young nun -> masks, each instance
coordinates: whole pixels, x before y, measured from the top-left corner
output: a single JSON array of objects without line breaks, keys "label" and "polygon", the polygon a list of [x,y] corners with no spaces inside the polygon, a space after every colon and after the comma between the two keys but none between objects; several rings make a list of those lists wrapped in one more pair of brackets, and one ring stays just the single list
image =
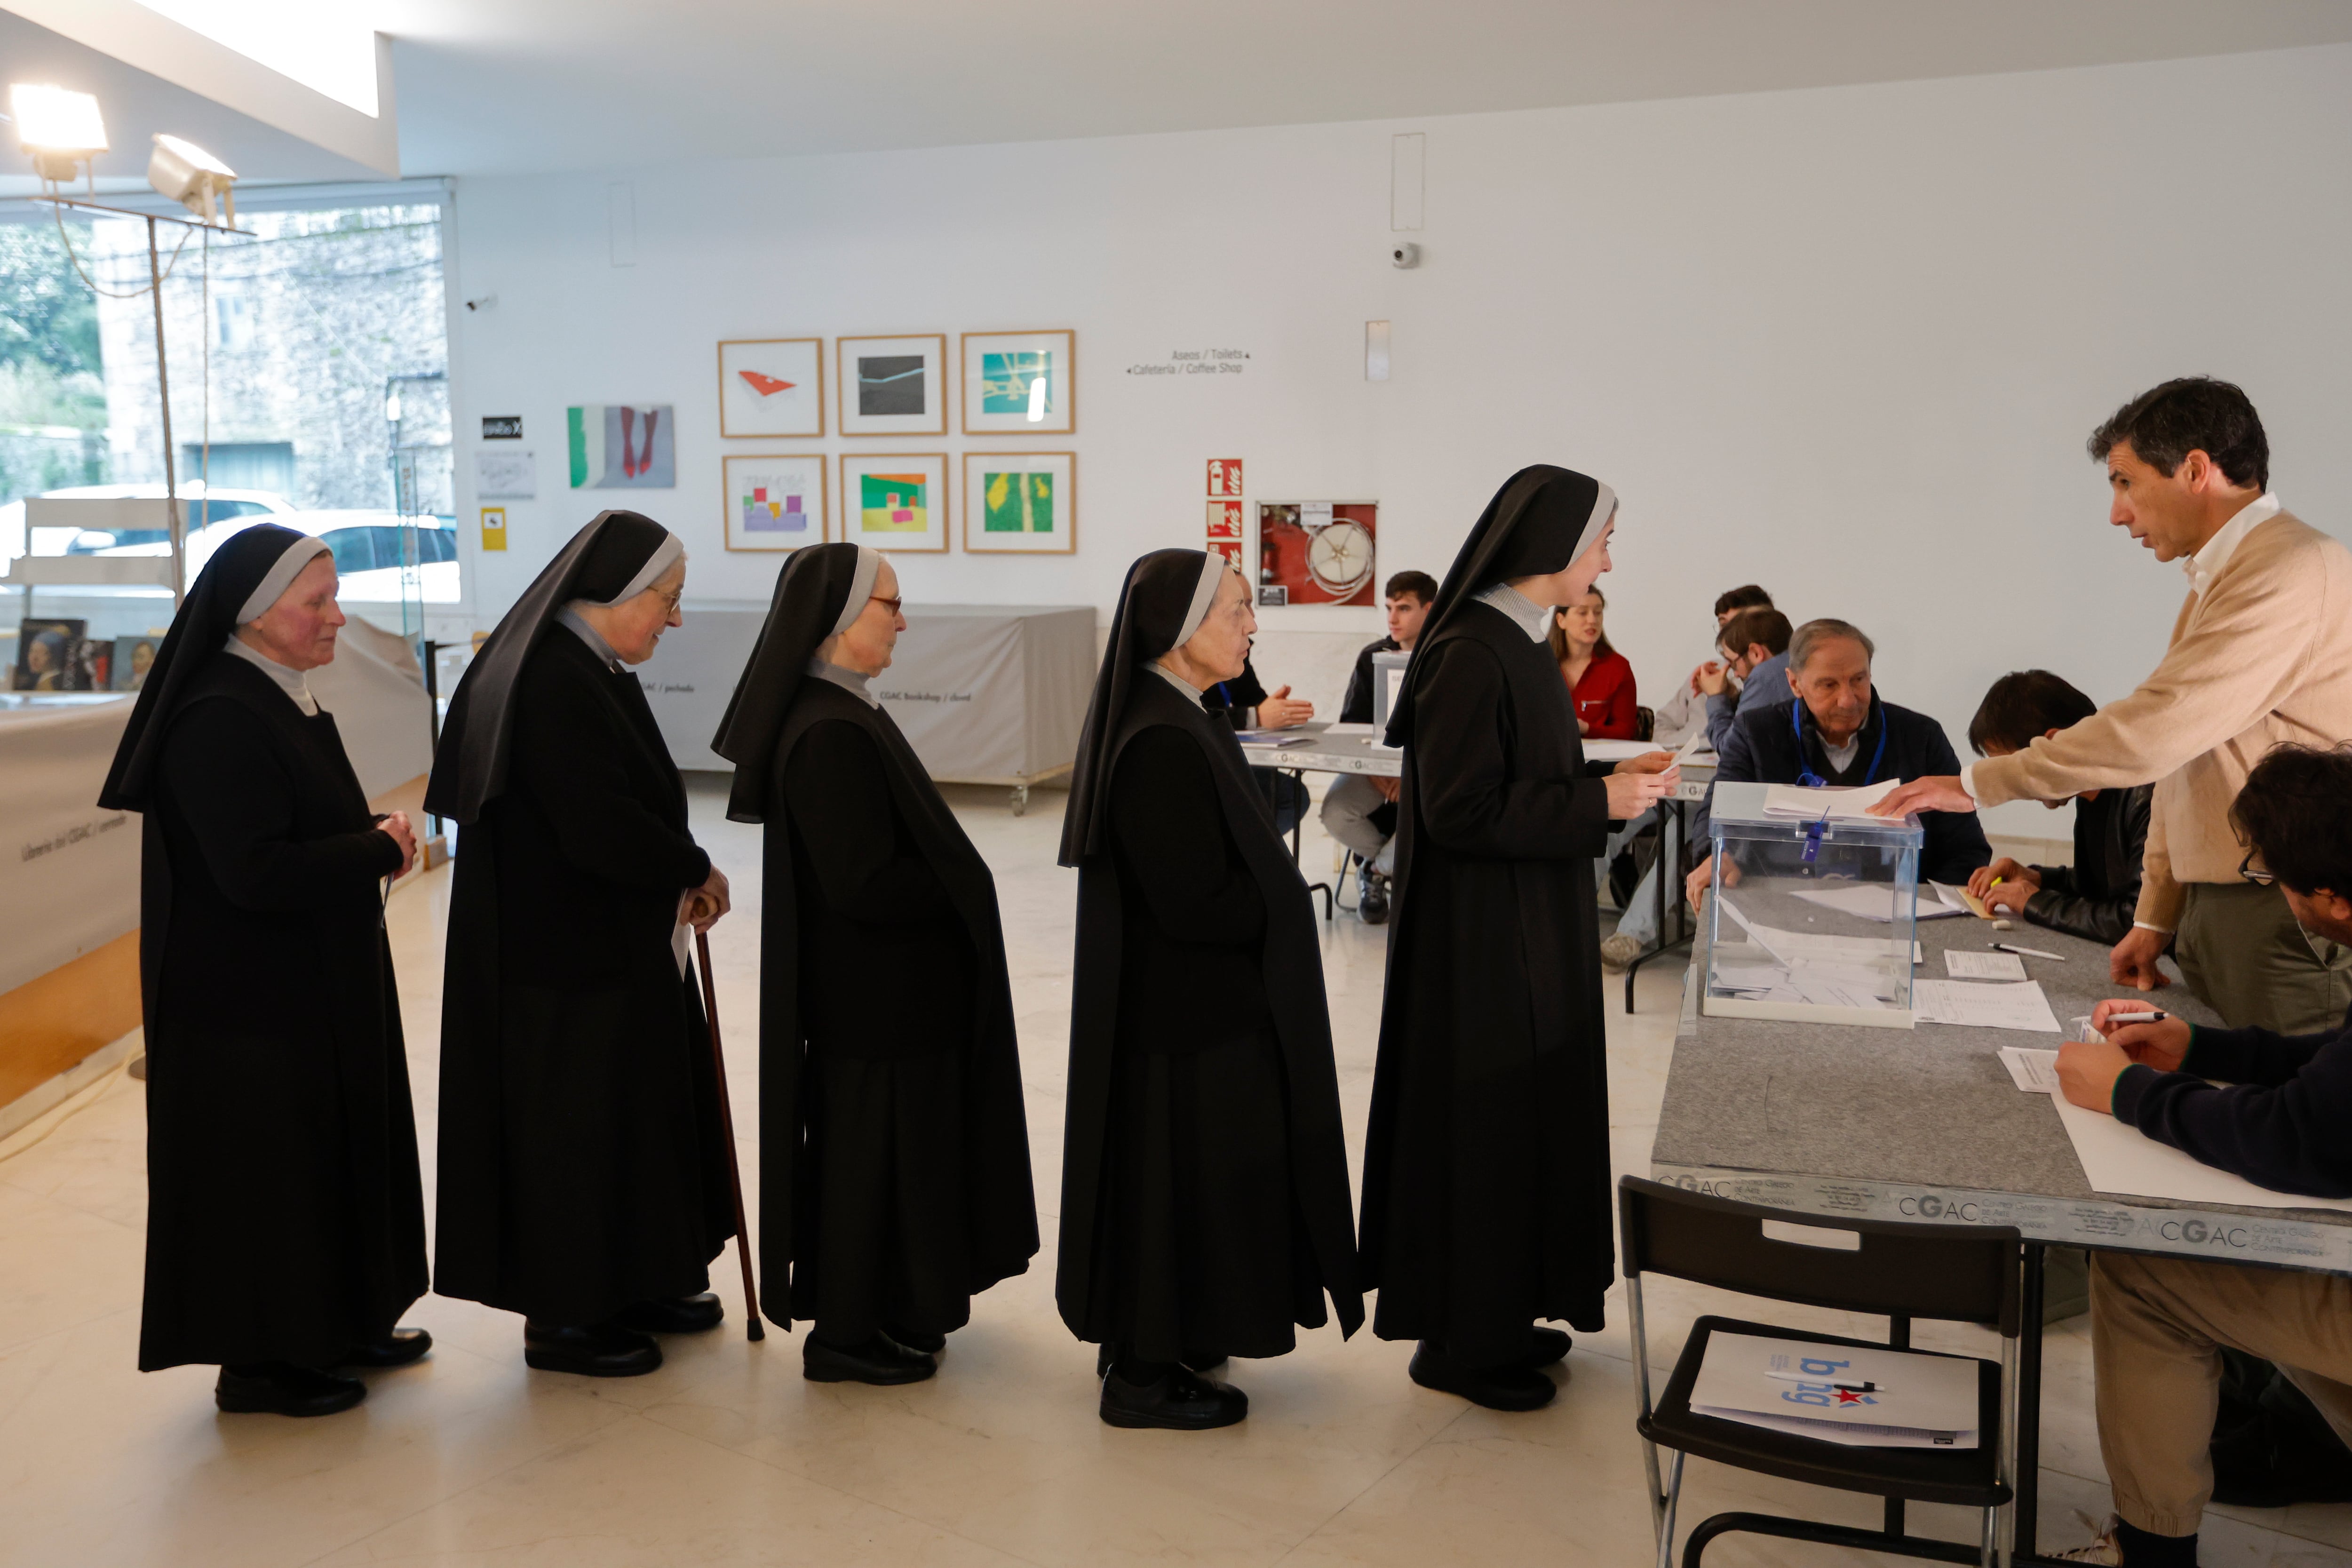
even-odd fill
[{"label": "young nun", "polygon": [[873,549],[837,542],[798,550],[780,575],[769,616],[712,746],[736,764],[729,816],[765,826],[761,963],[761,1239],[769,1314],[781,1325],[814,1321],[802,1357],[810,1381],[900,1384],[930,1377],[947,1334],[969,1321],[971,1296],[1024,1269],[1039,1247],[1013,1015],[992,875],[867,682],[889,665],[903,620],[895,570]]},{"label": "young nun", "polygon": [[405,814],[373,816],[330,714],[310,696],[302,672],[331,662],[339,626],[334,563],[323,541],[268,523],[238,532],[215,553],[184,600],[140,692],[98,804],[143,814],[141,957],[146,1036],[149,1213],[140,1369],[216,1363],[218,1409],[319,1416],[359,1404],[365,1385],[330,1368],[399,1366],[425,1354],[430,1336],[394,1323],[427,1287],[418,1159],[394,978],[383,923],[382,879],[409,869],[416,849]]},{"label": "young nun", "polygon": [[1533,1321],[1559,1318],[1589,1333],[1602,1327],[1602,1297],[1612,1279],[1606,1079],[1592,858],[1603,851],[1611,819],[1632,820],[1673,784],[1663,752],[1609,768],[1586,763],[1570,695],[1545,640],[1553,606],[1574,605],[1609,566],[1615,495],[1588,477],[1541,465],[1517,473],[1487,506],[1447,574],[1416,647],[1386,737],[1404,749],[1391,940],[1366,1158],[1361,1230],[1364,1284],[1380,1289],[1376,1334],[1421,1341],[1410,1367],[1414,1382],[1500,1410],[1533,1410],[1552,1399],[1556,1384],[1539,1370],[1565,1356],[1570,1336]]},{"label": "young nun", "polygon": [[688,919],[703,930],[729,907],[726,881],[688,832],[687,794],[633,672],[679,616],[686,561],[679,539],[635,512],[607,510],[581,531],[531,584],[484,644],[456,693],[428,789],[427,808],[463,825],[448,919],[442,1037],[436,1289],[524,1315],[525,1362],[534,1368],[612,1377],[650,1373],[663,1359],[652,1333],[707,1331],[722,1319],[706,1273],[734,1226],[706,1021],[687,964]]},{"label": "young nun", "polygon": [[1059,859],[1080,871],[1056,1300],[1076,1337],[1103,1346],[1100,1417],[1111,1426],[1193,1430],[1231,1425],[1246,1415],[1246,1394],[1198,1375],[1230,1356],[1274,1357],[1294,1349],[1296,1326],[1322,1326],[1327,1291],[1347,1334],[1360,1324],[1344,1151],[1314,908],[1228,723],[1202,706],[1203,690],[1241,672],[1255,626],[1245,580],[1213,553],[1168,549],[1142,556],[1128,574],[1080,743]]}]

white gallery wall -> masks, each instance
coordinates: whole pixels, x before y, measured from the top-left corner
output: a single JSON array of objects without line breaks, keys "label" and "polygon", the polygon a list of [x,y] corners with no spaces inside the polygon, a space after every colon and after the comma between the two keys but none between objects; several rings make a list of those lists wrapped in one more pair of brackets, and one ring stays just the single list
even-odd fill
[{"label": "white gallery wall", "polygon": [[[2122,694],[2158,657],[2185,584],[2105,524],[2106,489],[2082,441],[2122,399],[2170,374],[2220,374],[2247,386],[2273,434],[2275,489],[2310,522],[2351,531],[2352,47],[2157,64],[1465,117],[468,180],[456,196],[453,298],[496,302],[452,314],[462,517],[472,549],[471,451],[481,415],[520,415],[540,470],[537,500],[508,502],[512,549],[478,557],[474,609],[487,626],[558,544],[603,504],[637,506],[682,532],[694,554],[688,602],[764,600],[781,558],[722,550],[721,453],[1074,449],[1078,455],[1074,556],[963,554],[960,459],[950,463],[955,549],[896,558],[909,600],[1108,605],[1136,553],[1201,542],[1205,459],[1244,458],[1249,500],[1378,500],[1380,570],[1442,570],[1493,489],[1519,465],[1548,460],[1598,474],[1624,498],[1608,624],[1653,704],[1706,653],[1718,589],[1760,580],[1793,616],[1843,616],[1877,637],[1881,691],[1941,719],[1958,744],[1986,683],[2014,667],[2052,667],[2102,700]],[[715,345],[720,339],[1060,328],[1078,333],[1075,437],[720,441]],[[665,492],[566,489],[563,409],[589,402],[675,405],[678,487]],[[1260,670],[1329,704],[1377,612],[1300,607],[1265,614]],[[1391,136],[1426,134],[1425,228],[1391,234]],[[1130,374],[1204,348],[1242,352],[1239,374]],[[1369,320],[1392,322],[1392,379],[1365,379]],[[1996,826],[2037,834],[2057,824],[2025,805]],[[634,234],[614,232],[614,184],[634,209]],[[1417,269],[1390,266],[1396,238],[1423,246]]]}]

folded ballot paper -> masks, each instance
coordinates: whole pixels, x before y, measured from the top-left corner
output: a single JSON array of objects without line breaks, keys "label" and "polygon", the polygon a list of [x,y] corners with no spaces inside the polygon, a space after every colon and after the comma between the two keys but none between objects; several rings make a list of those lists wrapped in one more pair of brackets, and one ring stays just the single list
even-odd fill
[{"label": "folded ballot paper", "polygon": [[1887,780],[1876,784],[1859,787],[1808,787],[1797,785],[1772,785],[1767,788],[1763,813],[1766,816],[1832,821],[1849,820],[1885,821],[1870,816],[1868,808],[1900,787],[1900,780]]},{"label": "folded ballot paper", "polygon": [[1814,1342],[1720,1332],[1712,1333],[1691,1396],[1692,1410],[1701,1415],[1847,1446],[1970,1449],[1979,1447],[1978,1364],[1973,1359],[1893,1350],[1825,1345]]}]

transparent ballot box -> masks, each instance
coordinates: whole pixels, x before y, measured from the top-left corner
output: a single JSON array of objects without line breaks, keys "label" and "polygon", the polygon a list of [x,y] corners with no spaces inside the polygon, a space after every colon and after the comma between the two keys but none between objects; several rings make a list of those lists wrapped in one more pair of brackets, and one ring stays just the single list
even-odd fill
[{"label": "transparent ballot box", "polygon": [[1884,793],[1722,782],[1716,786],[1711,814],[1712,851],[1702,1009],[1707,1015],[1911,1028],[1918,854],[1923,836],[1916,818],[1868,818],[1859,807]]}]

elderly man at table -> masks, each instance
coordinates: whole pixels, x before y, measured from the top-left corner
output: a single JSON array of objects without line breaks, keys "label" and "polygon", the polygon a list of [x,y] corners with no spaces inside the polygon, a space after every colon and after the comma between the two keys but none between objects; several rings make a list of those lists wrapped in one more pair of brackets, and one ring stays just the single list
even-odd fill
[{"label": "elderly man at table", "polygon": [[[2200,1516],[2214,1484],[2208,1446],[2219,1394],[2222,1348],[2272,1359],[2316,1405],[2338,1436],[2352,1441],[2352,1280],[2332,1274],[2237,1267],[2196,1259],[2100,1252],[2093,1261],[2092,1311],[2099,1434],[2118,1516],[2083,1560],[2145,1568],[2191,1568]],[[2261,1028],[2210,1029],[2173,1019],[2125,1025],[2118,1017],[2147,1007],[2138,1000],[2102,1002],[2093,1018],[2105,1041],[2068,1043],[2057,1058],[2061,1089],[2074,1104],[2113,1114],[2154,1139],[2273,1191],[2335,1199],[2352,1195],[2352,1023],[2294,1037]],[[2304,929],[2342,944],[2352,941],[2352,750],[2281,746],[2252,768],[2229,815],[2251,851],[2241,864],[2250,884],[2275,888]]]},{"label": "elderly man at table", "polygon": [[[2021,914],[2028,922],[2112,945],[2128,933],[2140,891],[2144,847],[2150,818],[2152,786],[2143,784],[2123,789],[2095,789],[2074,795],[2074,863],[2065,867],[2028,866],[2005,857],[1973,873],[1968,890],[1998,914]],[[2096,712],[2096,703],[2051,671],[2034,669],[2003,675],[1989,690],[1970,723],[1968,739],[1979,757],[2011,755],[2037,738],[2053,736]],[[2042,803],[2053,810],[2068,803],[2060,798]]]},{"label": "elderly man at table", "polygon": [[2267,489],[2269,448],[2260,419],[2242,390],[2224,382],[2192,377],[2166,383],[2130,401],[2090,437],[2090,453],[2105,464],[2114,498],[2109,518],[2164,561],[2180,560],[2190,582],[2164,658],[2135,691],[2064,731],[1953,775],[1920,779],[1874,809],[1964,812],[2020,798],[2048,799],[2153,782],[2155,793],[2136,922],[2110,955],[2114,980],[2147,990],[2168,984],[2156,966],[2168,942],[2190,986],[2230,1023],[2297,1034],[2325,1027],[2352,1002],[2352,951],[2299,928],[2276,889],[2242,883],[2227,810],[2252,764],[2278,742],[2334,743],[2352,735],[2352,552],[2284,511]]},{"label": "elderly man at table", "polygon": [[[1883,701],[1872,682],[1874,643],[1858,628],[1842,620],[1816,619],[1797,629],[1789,644],[1789,681],[1796,702],[1750,710],[1734,726],[1722,751],[1717,781],[1854,788],[1894,778],[1906,780],[1957,767],[1957,757],[1939,723],[1928,716]],[[1927,821],[1917,871],[1920,879],[1959,884],[1991,858],[1988,842],[1973,816],[1933,815]],[[1696,907],[1711,879],[1712,857],[1692,871],[1685,886],[1691,903]]]},{"label": "elderly man at table", "polygon": [[[1319,816],[1327,834],[1360,858],[1358,915],[1368,924],[1383,924],[1390,911],[1389,887],[1401,778],[1345,773],[1328,788]],[[1412,650],[1437,593],[1437,583],[1425,573],[1409,570],[1393,574],[1385,585],[1387,635],[1360,648],[1340,710],[1341,723],[1370,725],[1374,719],[1375,654]]]}]

